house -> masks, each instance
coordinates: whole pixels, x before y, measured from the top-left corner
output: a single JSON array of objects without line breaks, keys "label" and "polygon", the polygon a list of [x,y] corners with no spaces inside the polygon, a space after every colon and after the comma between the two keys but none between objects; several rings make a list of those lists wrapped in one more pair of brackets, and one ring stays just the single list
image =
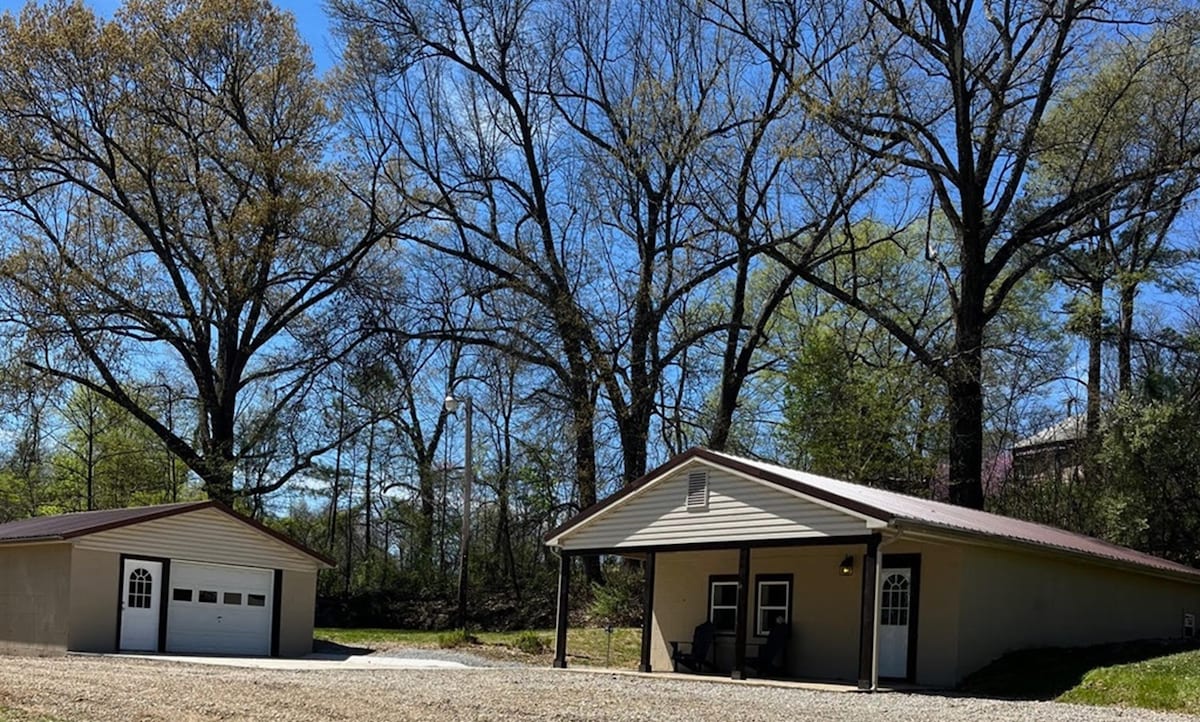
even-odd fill
[{"label": "house", "polygon": [[317,570],[331,566],[327,559],[279,533],[214,501],[205,501],[38,517],[0,524],[0,653],[49,654],[77,651],[97,652],[130,651],[287,656],[298,656],[311,652]]},{"label": "house", "polygon": [[1087,436],[1086,416],[1081,414],[1071,416],[1014,443],[1012,450],[1012,473],[1018,480],[1051,480],[1062,483],[1078,480],[1082,473]]},{"label": "house", "polygon": [[566,633],[570,559],[580,555],[608,554],[643,559],[647,579],[640,670],[671,670],[669,642],[691,640],[694,627],[707,620],[716,626],[715,662],[737,679],[747,675],[747,663],[776,619],[789,629],[780,677],[853,681],[865,689],[876,689],[881,678],[947,688],[1008,651],[1045,646],[1076,646],[1137,639],[1186,637],[1200,603],[1200,570],[1064,530],[833,479],[698,448],[678,456],[605,501],[587,509],[549,533],[546,540],[561,556],[555,667],[566,667]]}]

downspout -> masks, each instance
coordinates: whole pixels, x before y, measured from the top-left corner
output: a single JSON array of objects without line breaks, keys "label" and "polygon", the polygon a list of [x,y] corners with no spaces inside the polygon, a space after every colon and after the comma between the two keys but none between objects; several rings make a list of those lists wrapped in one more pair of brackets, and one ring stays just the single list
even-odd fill
[{"label": "downspout", "polygon": [[872,664],[871,681],[871,691],[876,693],[879,689],[879,653],[881,624],[883,552],[884,547],[899,540],[903,534],[902,530],[895,529],[895,534],[881,539],[876,554],[875,585],[875,602],[874,606]]}]

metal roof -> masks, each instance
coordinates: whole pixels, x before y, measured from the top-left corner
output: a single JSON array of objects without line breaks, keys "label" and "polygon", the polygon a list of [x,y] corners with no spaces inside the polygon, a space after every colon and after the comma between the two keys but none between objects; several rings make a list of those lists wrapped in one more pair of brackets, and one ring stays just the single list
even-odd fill
[{"label": "metal roof", "polygon": [[1013,444],[1013,450],[1018,451],[1050,444],[1073,441],[1083,439],[1087,437],[1086,415],[1081,414],[1068,417],[1025,438],[1020,440]]},{"label": "metal roof", "polygon": [[559,536],[626,498],[642,487],[663,478],[669,473],[689,462],[699,460],[756,478],[886,522],[893,528],[928,532],[944,536],[966,536],[1018,546],[1033,547],[1189,578],[1200,582],[1200,570],[1084,535],[1049,526],[808,473],[764,462],[700,448],[694,448],[678,456],[597,505],[585,510],[547,534],[547,540]]},{"label": "metal roof", "polygon": [[41,517],[34,517],[0,524],[0,545],[48,541],[64,541],[95,533],[203,509],[216,509],[328,565],[335,564],[332,560],[252,518],[243,515],[218,502],[212,500],[71,513]]}]

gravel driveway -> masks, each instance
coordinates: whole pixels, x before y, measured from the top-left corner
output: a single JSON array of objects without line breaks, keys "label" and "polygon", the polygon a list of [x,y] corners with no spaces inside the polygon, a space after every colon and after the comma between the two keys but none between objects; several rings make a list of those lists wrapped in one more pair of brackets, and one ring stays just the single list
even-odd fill
[{"label": "gravel driveway", "polygon": [[1086,721],[1103,720],[1192,720],[1197,718],[1144,712],[1040,703],[1024,703],[892,693],[876,694],[836,693],[527,668],[362,671],[358,672],[250,670],[132,659],[75,657],[35,659],[0,657],[0,706],[57,720],[128,722],[214,720],[686,720],[693,721],[762,720],[898,721],[909,720],[987,720],[991,722],[1038,720]]}]

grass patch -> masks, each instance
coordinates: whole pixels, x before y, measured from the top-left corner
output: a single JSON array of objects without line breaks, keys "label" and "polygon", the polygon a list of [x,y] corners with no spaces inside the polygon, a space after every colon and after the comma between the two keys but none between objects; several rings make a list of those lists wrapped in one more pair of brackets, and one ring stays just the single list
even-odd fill
[{"label": "grass patch", "polygon": [[478,639],[464,629],[457,629],[439,633],[437,640],[438,647],[445,649],[452,649],[467,646],[478,643]]},{"label": "grass patch", "polygon": [[62,722],[59,718],[45,716],[7,707],[0,707],[0,722]]},{"label": "grass patch", "polygon": [[1095,705],[1111,705],[1200,714],[1200,651],[1193,650],[1137,662],[1095,669],[1085,674],[1080,683],[1060,696],[1058,701]]},{"label": "grass patch", "polygon": [[[1200,655],[1194,644],[1153,640],[1078,648],[1060,648],[1025,650],[1008,654],[968,677],[960,687],[962,691],[983,696],[1010,699],[1049,700],[1106,705],[1120,705],[1179,710],[1200,711]],[[1193,706],[1163,706],[1189,704]]]},{"label": "grass patch", "polygon": [[[640,655],[640,628],[615,628],[612,635],[610,652],[608,636],[603,628],[570,628],[568,632],[568,663],[574,665],[608,667],[622,669],[636,669]],[[470,639],[451,646],[467,651],[535,664],[549,664],[553,654],[554,630],[522,630],[506,632],[469,632]],[[446,632],[405,630],[318,628],[314,631],[317,639],[340,645],[384,649],[409,647],[422,648],[443,647],[443,637],[465,634],[461,630]]]}]

